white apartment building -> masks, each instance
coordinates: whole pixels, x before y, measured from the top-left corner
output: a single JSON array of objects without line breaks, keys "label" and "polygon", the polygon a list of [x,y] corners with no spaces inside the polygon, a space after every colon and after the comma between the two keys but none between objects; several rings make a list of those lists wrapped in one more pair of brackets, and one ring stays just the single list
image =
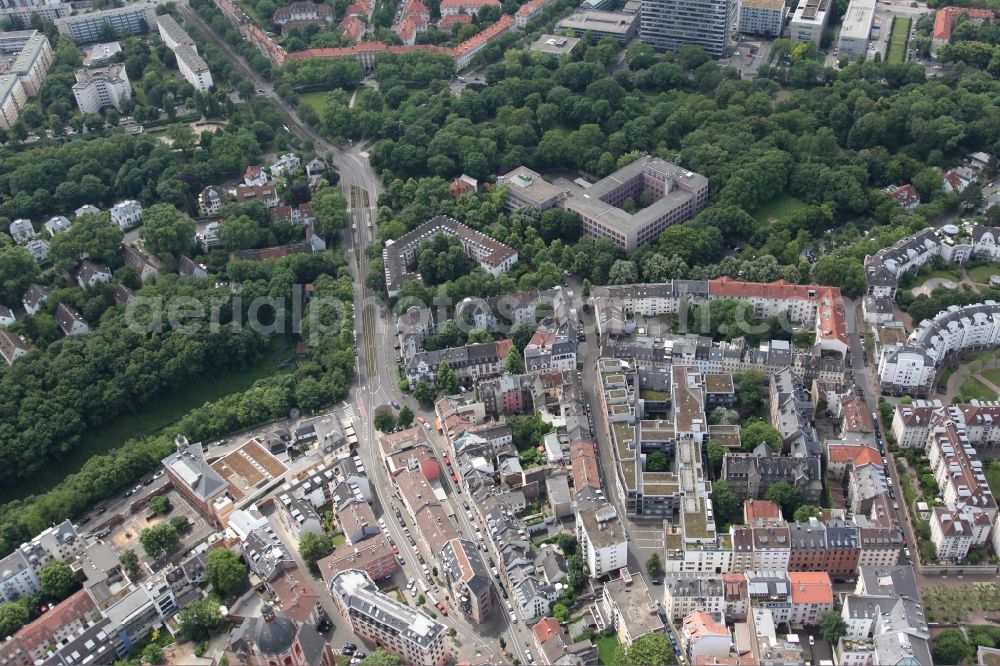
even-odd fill
[{"label": "white apartment building", "polygon": [[930,521],[931,541],[935,544],[938,560],[964,560],[967,556],[970,549],[983,545],[986,541],[992,525],[983,514],[981,519],[974,521],[968,519],[976,516],[957,509],[952,505],[948,507],[934,507]]},{"label": "white apartment building", "polygon": [[71,3],[60,0],[19,0],[15,2],[6,2],[0,3],[0,19],[19,18],[24,24],[29,24],[33,16],[38,16],[44,21],[52,21],[69,14],[73,11]]},{"label": "white apartment building", "polygon": [[91,11],[63,17],[54,21],[59,33],[69,36],[75,43],[87,43],[100,41],[105,26],[110,27],[116,37],[146,33],[155,26],[157,17],[155,11],[157,5],[160,0],[142,0],[125,6],[96,11]]},{"label": "white apartment building", "polygon": [[905,346],[886,347],[879,363],[879,376],[882,389],[898,394],[905,393],[924,394],[929,390],[936,375],[936,366],[948,356],[968,348],[991,348],[1000,345],[1000,305],[996,301],[988,300],[981,303],[964,306],[953,305],[939,313],[932,319],[921,322],[910,335]]},{"label": "white apartment building", "polygon": [[190,84],[198,91],[207,92],[213,87],[214,83],[208,65],[193,46],[181,46],[174,50],[179,71]]},{"label": "white apartment building", "polygon": [[44,566],[55,559],[67,561],[75,559],[87,545],[85,540],[80,537],[72,523],[68,520],[48,528],[28,542],[22,544],[14,551],[0,561],[0,601],[12,601],[22,595],[39,593],[41,588],[38,576]]},{"label": "white apartment building", "polygon": [[123,103],[131,98],[132,94],[130,83],[124,66],[120,64],[115,64],[101,68],[76,70],[76,83],[71,87],[81,113],[98,113],[106,107],[113,107],[120,110]]},{"label": "white apartment building", "polygon": [[13,74],[0,75],[0,129],[8,129],[16,122],[20,111],[26,103],[27,96],[20,78]]},{"label": "white apartment building", "polygon": [[17,56],[6,73],[18,77],[22,84],[26,95],[30,97],[38,94],[48,70],[53,60],[53,52],[49,42],[45,35],[35,30],[7,32],[0,33],[0,52]]},{"label": "white apartment building", "polygon": [[940,400],[915,400],[909,405],[897,404],[891,426],[891,432],[899,448],[925,448],[933,418],[938,414],[943,413],[944,407]]},{"label": "white apartment building", "polygon": [[112,223],[117,225],[123,232],[134,227],[141,223],[142,219],[142,206],[137,200],[126,200],[116,203],[110,210],[110,218]]},{"label": "white apartment building", "polygon": [[739,30],[740,34],[760,35],[773,38],[780,36],[784,26],[784,22],[788,12],[788,8],[783,0],[742,0],[740,4],[739,23]]},{"label": "white apartment building", "polygon": [[598,578],[627,566],[627,543],[624,530],[614,507],[610,503],[578,511],[576,520],[577,534],[582,556],[592,578]]},{"label": "white apartment building", "polygon": [[722,576],[701,576],[686,574],[666,576],[663,582],[664,596],[663,606],[667,615],[675,624],[692,612],[701,610],[719,617],[723,616],[726,609],[725,588]]},{"label": "white apartment building", "polygon": [[380,592],[366,572],[352,569],[339,573],[330,580],[329,585],[333,599],[341,613],[350,623],[352,631],[359,637],[400,656],[405,664],[421,664],[427,666],[442,666],[451,660],[451,654],[445,643],[446,630],[445,626],[433,620],[421,611],[401,603],[395,599]]}]

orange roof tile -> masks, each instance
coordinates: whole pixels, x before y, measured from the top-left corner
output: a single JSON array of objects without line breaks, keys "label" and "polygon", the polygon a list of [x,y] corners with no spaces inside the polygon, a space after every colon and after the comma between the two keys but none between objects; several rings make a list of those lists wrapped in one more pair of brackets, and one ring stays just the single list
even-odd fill
[{"label": "orange roof tile", "polygon": [[827,572],[788,572],[789,583],[791,588],[792,603],[799,604],[833,604],[833,598],[832,584]]},{"label": "orange roof tile", "polygon": [[876,450],[865,446],[845,445],[829,445],[828,450],[830,462],[853,462],[855,467],[859,467],[865,464],[872,464],[883,467],[880,453]]}]

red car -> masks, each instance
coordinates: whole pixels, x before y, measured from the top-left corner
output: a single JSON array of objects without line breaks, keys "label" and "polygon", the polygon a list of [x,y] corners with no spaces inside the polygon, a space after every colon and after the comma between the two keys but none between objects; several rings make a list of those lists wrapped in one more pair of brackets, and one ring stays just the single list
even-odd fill
[{"label": "red car", "polygon": [[451,466],[451,462],[448,455],[446,454],[444,457],[444,461],[446,465],[450,467]]},{"label": "red car", "polygon": [[458,483],[458,480],[455,474],[452,474],[451,477],[452,482],[456,484]]},{"label": "red car", "polygon": [[439,602],[435,605],[438,609],[442,614],[442,615],[447,616],[447,610],[443,603]]},{"label": "red car", "polygon": [[398,555],[400,551],[399,550],[398,545],[397,547],[394,543],[392,546],[392,550],[394,554]]}]

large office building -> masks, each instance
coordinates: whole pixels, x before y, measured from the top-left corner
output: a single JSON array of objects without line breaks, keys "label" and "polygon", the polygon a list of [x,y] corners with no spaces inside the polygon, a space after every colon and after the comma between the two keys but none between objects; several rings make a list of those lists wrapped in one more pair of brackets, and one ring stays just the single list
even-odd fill
[{"label": "large office building", "polygon": [[846,56],[852,61],[866,54],[870,41],[870,36],[875,15],[876,0],[851,0],[847,10],[844,14],[838,42],[840,56]]},{"label": "large office building", "polygon": [[76,71],[76,83],[71,87],[81,113],[99,113],[103,108],[114,107],[120,110],[124,101],[131,99],[132,94],[129,80],[123,64],[115,64],[103,68],[81,69]]},{"label": "large office building", "polygon": [[107,25],[116,37],[146,33],[157,25],[155,9],[158,4],[156,0],[145,0],[146,1],[131,4],[120,7],[63,17],[55,21],[56,26],[60,33],[66,35],[76,43],[88,43],[100,41]]},{"label": "large office building", "polygon": [[740,34],[759,35],[771,38],[780,37],[788,11],[788,7],[783,0],[742,0],[740,4],[739,25]]},{"label": "large office building", "polygon": [[789,28],[790,32],[790,38],[795,41],[812,41],[819,47],[823,32],[827,24],[830,0],[800,0],[791,19]]},{"label": "large office building", "polygon": [[[583,233],[598,238],[606,238],[632,252],[649,242],[657,239],[664,229],[694,217],[708,202],[708,180],[703,176],[647,154],[596,183],[584,187],[564,180],[556,184],[549,183],[532,170],[520,167],[500,177],[498,183],[506,186],[505,205],[509,210],[529,206],[542,210],[557,206],[580,215]],[[637,201],[648,190],[653,202],[633,214],[621,208],[627,200]]]},{"label": "large office building", "polygon": [[699,46],[712,56],[718,58],[730,55],[735,44],[733,37],[737,28],[738,0],[642,0],[641,5],[640,35],[643,42],[660,51],[670,50],[674,51],[687,44]]},{"label": "large office building", "polygon": [[588,34],[601,38],[609,36],[624,44],[632,40],[636,35],[640,23],[635,15],[622,12],[613,12],[588,9],[583,9],[557,22],[556,26],[557,30],[571,30],[578,38]]}]

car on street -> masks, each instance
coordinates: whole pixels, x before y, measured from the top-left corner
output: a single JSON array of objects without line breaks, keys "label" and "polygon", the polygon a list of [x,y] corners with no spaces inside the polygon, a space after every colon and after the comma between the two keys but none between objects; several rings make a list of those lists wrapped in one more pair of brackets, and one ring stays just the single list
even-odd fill
[{"label": "car on street", "polygon": [[446,454],[444,457],[444,461],[446,465],[450,467],[451,466],[451,462],[449,456]]},{"label": "car on street", "polygon": [[397,562],[398,562],[400,566],[405,566],[406,562],[402,555],[397,554],[396,556]]},{"label": "car on street", "polygon": [[458,482],[457,476],[455,474],[451,474],[450,477],[453,483],[457,484]]},{"label": "car on street", "polygon": [[393,408],[398,410],[400,409],[400,405],[397,401],[393,400],[391,403],[393,407]]},{"label": "car on street", "polygon": [[101,507],[96,511],[95,515],[98,516],[102,515],[107,512],[107,507]]}]

